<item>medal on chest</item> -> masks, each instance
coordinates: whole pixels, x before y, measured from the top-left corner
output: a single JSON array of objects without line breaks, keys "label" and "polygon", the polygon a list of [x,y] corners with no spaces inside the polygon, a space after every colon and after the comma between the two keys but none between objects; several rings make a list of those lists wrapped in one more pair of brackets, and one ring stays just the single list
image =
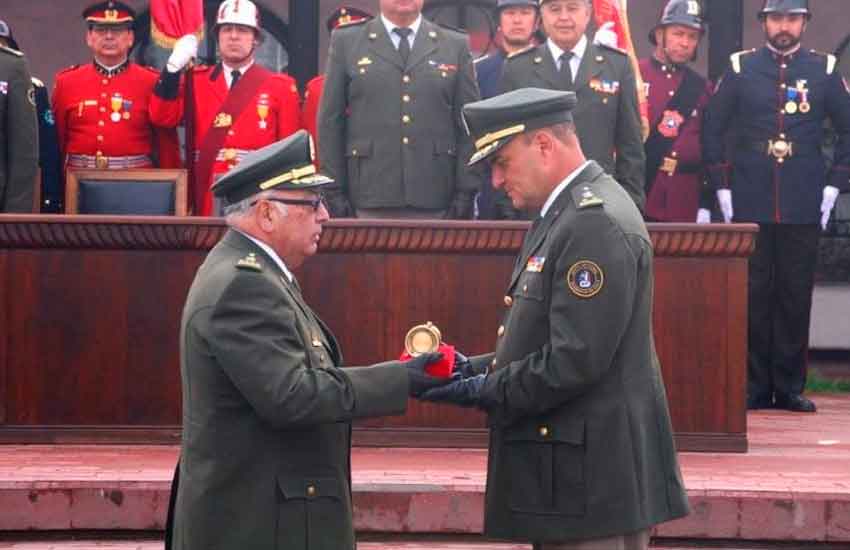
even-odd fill
[{"label": "medal on chest", "polygon": [[679,134],[679,129],[684,121],[684,119],[681,114],[676,111],[665,110],[663,114],[662,119],[658,126],[658,130],[664,137],[671,138],[676,138]]},{"label": "medal on chest", "polygon": [[123,98],[121,94],[115,92],[110,100],[110,107],[112,111],[110,118],[111,122],[118,123],[122,118],[121,111],[123,107]]},{"label": "medal on chest", "polygon": [[259,95],[257,106],[257,113],[260,120],[259,121],[258,125],[260,129],[265,129],[269,126],[266,120],[269,114],[269,96],[266,92]]}]

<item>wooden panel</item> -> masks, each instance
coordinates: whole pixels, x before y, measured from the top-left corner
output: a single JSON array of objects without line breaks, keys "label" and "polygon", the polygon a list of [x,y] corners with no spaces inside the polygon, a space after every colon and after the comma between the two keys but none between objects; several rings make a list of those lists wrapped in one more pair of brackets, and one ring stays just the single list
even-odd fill
[{"label": "wooden panel", "polygon": [[[0,323],[9,329],[0,338],[0,442],[81,442],[86,441],[173,442],[180,419],[179,324],[183,302],[197,267],[225,229],[219,219],[191,218],[0,215]],[[425,321],[437,323],[446,339],[470,355],[490,351],[503,310],[503,291],[528,224],[517,222],[452,222],[341,220],[326,224],[318,254],[297,273],[306,298],[339,337],[347,365],[366,365],[399,356],[407,328]],[[650,228],[656,252],[655,337],[680,449],[739,451],[746,449],[745,381],[746,373],[746,257],[752,251],[754,226],[655,225]],[[354,440],[365,445],[413,445],[478,446],[486,444],[483,413],[411,400],[407,415],[359,421]]]}]

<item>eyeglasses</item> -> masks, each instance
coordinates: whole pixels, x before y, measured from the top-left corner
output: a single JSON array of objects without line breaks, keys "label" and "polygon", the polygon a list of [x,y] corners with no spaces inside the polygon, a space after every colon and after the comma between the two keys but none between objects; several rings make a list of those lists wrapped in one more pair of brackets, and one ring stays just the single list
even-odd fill
[{"label": "eyeglasses", "polygon": [[[313,199],[298,199],[270,198],[262,199],[272,202],[277,202],[290,205],[299,205],[310,206],[314,212],[317,212],[322,205],[326,205],[324,194],[319,194]],[[260,201],[255,201],[251,203],[252,206]]]}]

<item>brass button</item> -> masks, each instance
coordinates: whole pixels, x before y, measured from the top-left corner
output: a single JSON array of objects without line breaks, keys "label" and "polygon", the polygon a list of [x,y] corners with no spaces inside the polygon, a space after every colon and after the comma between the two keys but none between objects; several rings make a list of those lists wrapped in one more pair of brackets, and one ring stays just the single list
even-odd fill
[{"label": "brass button", "polygon": [[232,130],[228,130],[228,135],[231,136],[235,135],[235,132]]},{"label": "brass button", "polygon": [[675,92],[674,90],[670,90],[668,93],[668,95],[672,97],[674,94],[675,96]]},{"label": "brass button", "polygon": [[100,120],[99,122],[98,120],[98,125],[100,126],[104,126],[104,121]]},{"label": "brass button", "polygon": [[324,355],[320,355],[319,360],[320,363],[324,364],[325,360],[325,359]]},{"label": "brass button", "polygon": [[410,123],[411,119],[412,118],[408,115],[403,115],[402,120],[403,123],[408,124]]},{"label": "brass button", "polygon": [[102,135],[98,135],[97,137],[97,141],[100,142],[101,142],[105,139],[104,138]]},{"label": "brass button", "polygon": [[549,430],[547,426],[543,426],[539,427],[539,435],[542,437],[547,437],[549,434]]},{"label": "brass button", "polygon": [[317,339],[314,338],[312,341],[312,345],[315,347],[321,347],[321,342]]},{"label": "brass button", "polygon": [[405,103],[409,103],[411,99],[410,95],[406,94],[405,93],[402,97],[402,99]]},{"label": "brass button", "polygon": [[101,113],[105,113],[106,112],[106,108],[104,107],[100,107],[99,110]]},{"label": "brass button", "polygon": [[783,133],[780,133],[779,135],[780,139],[785,139],[786,137],[787,136]]},{"label": "brass button", "polygon": [[359,70],[360,74],[366,74],[366,69],[364,68],[360,68]]},{"label": "brass button", "polygon": [[496,358],[491,361],[491,368],[495,368],[497,364]]},{"label": "brass button", "polygon": [[786,69],[787,68],[787,64],[784,64],[784,63],[780,65],[781,70],[782,69]]},{"label": "brass button", "polygon": [[787,87],[788,86],[784,83],[783,83],[779,86],[783,89],[786,89]]},{"label": "brass button", "polygon": [[608,102],[608,98],[603,98],[602,102],[604,103],[602,104],[607,104]]},{"label": "brass button", "polygon": [[313,497],[316,493],[316,489],[314,485],[309,485],[306,490],[307,496]]},{"label": "brass button", "polygon": [[528,286],[526,285],[524,285],[522,291],[523,289],[523,293],[527,293],[528,289]]},{"label": "brass button", "polygon": [[402,79],[404,83],[409,83],[411,80],[410,76],[408,75],[404,75]]},{"label": "brass button", "polygon": [[108,85],[108,80],[104,78],[103,80],[102,78],[102,84],[106,85],[107,83]]},{"label": "brass button", "polygon": [[509,296],[505,296],[504,298],[504,302],[505,306],[509,307],[512,305],[513,301],[511,297]]},{"label": "brass button", "polygon": [[357,149],[353,149],[351,153],[353,157],[358,155],[358,151]]},{"label": "brass button", "polygon": [[505,327],[503,325],[498,328],[497,335],[500,337],[504,335],[505,331]]},{"label": "brass button", "polygon": [[405,137],[402,138],[402,143],[406,145],[409,144],[409,138],[405,136]]},{"label": "brass button", "polygon": [[[104,98],[108,97],[107,96],[107,95],[104,91],[102,94],[101,92],[101,97]],[[106,109],[101,109],[104,110]]]},{"label": "brass button", "polygon": [[678,152],[674,151],[670,154],[672,154],[672,157],[677,157],[677,153]]},{"label": "brass button", "polygon": [[672,74],[668,73],[667,76],[668,79],[671,79],[672,78]]}]

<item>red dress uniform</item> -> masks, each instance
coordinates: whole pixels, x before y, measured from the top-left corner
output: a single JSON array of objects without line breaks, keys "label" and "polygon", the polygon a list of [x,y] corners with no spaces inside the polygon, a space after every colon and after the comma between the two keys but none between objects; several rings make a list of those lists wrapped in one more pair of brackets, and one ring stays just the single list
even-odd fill
[{"label": "red dress uniform", "polygon": [[149,102],[158,77],[158,72],[128,61],[117,68],[108,70],[93,62],[85,65],[70,67],[57,74],[52,102],[60,151],[67,166],[116,169],[149,167],[153,166],[151,154],[155,149],[156,137],[160,140],[159,146],[167,142],[169,150],[160,150],[161,166],[176,166],[179,161],[173,129],[161,134],[153,128],[149,114]]},{"label": "red dress uniform", "polygon": [[[690,117],[685,117],[683,113],[668,109],[668,104],[683,82],[683,70],[673,65],[666,65],[653,58],[640,61],[640,71],[648,91],[649,120],[652,128],[658,128],[663,135],[674,138],[673,146],[657,173],[648,194],[645,215],[650,219],[665,222],[695,223],[703,191],[703,175],[700,137],[703,112],[707,105],[712,91],[710,84],[706,83]],[[711,208],[706,203],[703,208]]]},{"label": "red dress uniform", "polygon": [[[206,191],[202,197],[194,197],[195,213],[201,215],[211,215],[213,203],[209,188],[217,176],[226,172],[238,163],[248,153],[286,137],[301,129],[300,98],[295,80],[288,75],[270,72],[255,63],[244,73],[243,80],[250,71],[266,71],[268,75],[240,115],[232,121],[223,145],[218,152],[212,170],[212,177],[205,187]],[[219,114],[229,92],[221,66],[197,66],[192,72],[194,101],[195,157],[196,161],[205,137]],[[172,100],[173,93],[168,93],[169,84],[167,80],[178,76],[163,70],[161,84],[152,100],[151,114],[155,123],[167,126],[176,126],[184,116],[184,94],[181,90]]]},{"label": "red dress uniform", "polygon": [[318,75],[309,81],[305,89],[304,99],[304,103],[302,111],[302,125],[310,134],[318,148],[317,120],[320,102],[325,78],[324,75]]}]

